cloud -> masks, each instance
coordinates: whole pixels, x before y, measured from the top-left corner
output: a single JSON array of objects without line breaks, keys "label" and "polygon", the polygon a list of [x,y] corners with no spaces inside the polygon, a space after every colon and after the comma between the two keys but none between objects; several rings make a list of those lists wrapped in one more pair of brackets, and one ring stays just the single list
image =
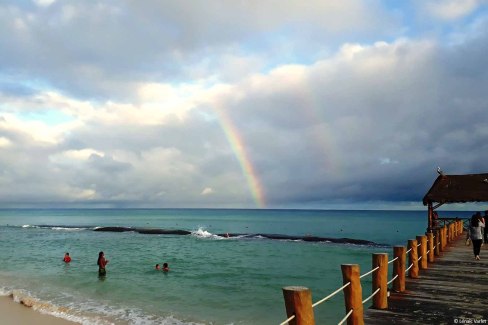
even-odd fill
[{"label": "cloud", "polygon": [[448,20],[453,20],[462,18],[472,13],[479,7],[486,4],[486,1],[482,0],[429,0],[419,2],[420,6],[424,9],[432,16],[439,19]]},{"label": "cloud", "polygon": [[206,187],[206,189],[205,187],[201,193],[201,195],[205,196],[208,195],[212,194],[214,192],[212,188],[208,187]]},{"label": "cloud", "polygon": [[[7,54],[0,64],[0,171],[0,203],[136,207],[256,207],[249,180],[264,193],[267,207],[321,207],[370,202],[419,202],[437,175],[434,169],[440,164],[447,174],[483,172],[486,159],[486,118],[488,73],[487,20],[480,17],[470,25],[456,25],[457,42],[447,43],[433,37],[389,37],[378,29],[391,23],[378,2],[365,9],[363,2],[317,3],[315,7],[292,1],[259,3],[197,2],[190,9],[177,2],[154,2],[142,6],[135,2],[93,4],[90,8],[79,2],[53,2],[47,11],[32,4],[0,6],[0,44]],[[377,32],[376,41],[358,41],[354,35],[363,35]],[[306,45],[300,52],[293,48],[302,42]],[[379,22],[369,19],[379,13]],[[339,46],[328,47],[327,39]],[[312,48],[311,55],[301,55]]]},{"label": "cloud", "polygon": [[33,0],[33,2],[37,5],[41,7],[48,7],[57,1],[55,0]]},{"label": "cloud", "polygon": [[[213,71],[218,78],[237,79],[255,66],[270,58],[274,60],[271,64],[278,65],[284,60],[297,59],[311,52],[308,47],[310,43],[300,40],[315,38],[314,48],[323,48],[325,41],[336,40],[336,34],[368,34],[381,31],[386,25],[391,27],[392,21],[378,3],[373,1],[366,6],[362,1],[350,0],[335,3],[331,2],[269,1],[265,2],[233,3],[217,0],[207,1],[194,1],[191,6],[178,1],[146,1],[142,3],[130,1],[111,2],[49,1],[36,1],[37,6],[14,4],[0,6],[0,46],[4,49],[0,66],[8,78],[13,78],[19,74],[29,74],[30,78],[44,81],[42,87],[54,87],[79,98],[99,99],[105,96],[126,100],[133,95],[134,83],[181,80],[185,78],[208,77]],[[221,74],[216,68],[221,64],[229,65],[228,69]],[[49,5],[49,10],[42,8]]]}]

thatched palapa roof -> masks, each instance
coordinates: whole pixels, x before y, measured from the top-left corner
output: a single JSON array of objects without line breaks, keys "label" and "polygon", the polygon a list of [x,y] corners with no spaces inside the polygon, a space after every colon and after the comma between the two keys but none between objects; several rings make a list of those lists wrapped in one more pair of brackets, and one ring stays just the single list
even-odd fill
[{"label": "thatched palapa roof", "polygon": [[440,203],[438,204],[451,203],[479,202],[488,201],[488,173],[482,174],[450,175],[439,175],[432,186],[423,199],[423,204],[426,205],[430,203]]}]

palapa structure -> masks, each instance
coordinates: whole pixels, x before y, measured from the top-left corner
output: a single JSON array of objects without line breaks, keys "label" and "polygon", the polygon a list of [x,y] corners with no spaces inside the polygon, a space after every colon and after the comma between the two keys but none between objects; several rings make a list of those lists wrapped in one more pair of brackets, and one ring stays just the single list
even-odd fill
[{"label": "palapa structure", "polygon": [[478,174],[454,175],[445,175],[439,168],[438,170],[439,175],[432,186],[423,199],[423,204],[428,206],[428,226],[427,231],[431,232],[433,228],[433,211],[445,203],[487,202],[488,200],[488,173]]}]

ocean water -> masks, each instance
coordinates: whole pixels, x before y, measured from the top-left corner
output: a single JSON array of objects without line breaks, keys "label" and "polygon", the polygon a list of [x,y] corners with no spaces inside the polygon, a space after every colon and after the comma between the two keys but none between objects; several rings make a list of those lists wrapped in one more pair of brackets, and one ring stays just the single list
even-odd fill
[{"label": "ocean water", "polygon": [[[359,264],[363,273],[371,269],[371,253],[386,252],[391,254],[393,245],[406,245],[407,240],[425,232],[426,224],[426,211],[341,211],[299,210],[145,209],[54,209],[0,210],[0,295],[13,295],[14,299],[31,305],[39,311],[87,324],[280,324],[286,317],[281,287],[293,285],[305,286],[311,289],[314,303],[343,285],[340,264]],[[345,313],[342,293],[314,309],[317,323],[337,323]],[[110,232],[94,231],[99,227],[109,226],[189,231],[189,235],[161,234],[144,234],[136,231]],[[367,240],[376,243],[363,245],[322,241],[314,242],[297,239],[271,239],[283,235],[302,237],[343,238]],[[98,278],[96,261],[100,250],[109,261],[106,278]],[[472,212],[443,212],[441,216],[469,217]],[[363,285],[363,296],[369,296],[371,289],[370,279],[365,277]],[[155,264],[169,263],[170,272],[166,273],[154,270]],[[61,261],[66,251],[70,253],[73,261],[67,265]],[[230,233],[230,238],[221,235]]]}]

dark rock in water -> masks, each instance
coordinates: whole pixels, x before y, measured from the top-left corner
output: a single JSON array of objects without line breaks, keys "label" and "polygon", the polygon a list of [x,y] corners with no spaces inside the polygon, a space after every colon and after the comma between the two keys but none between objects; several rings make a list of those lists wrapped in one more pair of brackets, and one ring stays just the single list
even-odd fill
[{"label": "dark rock in water", "polygon": [[173,230],[159,229],[155,229],[137,228],[135,231],[142,234],[157,234],[176,235],[188,235],[192,233],[190,231],[182,230]]},{"label": "dark rock in water", "polygon": [[[371,241],[347,238],[332,238],[312,236],[297,236],[278,234],[265,234],[261,233],[255,234],[231,233],[225,233],[223,234],[217,234],[217,236],[224,237],[235,237],[252,239],[261,238],[265,238],[275,240],[296,240],[308,242],[327,242],[345,244],[368,245],[373,246],[377,246],[379,245]],[[93,229],[94,231],[115,232],[122,232],[133,231],[142,234],[178,235],[191,235],[190,231],[175,229],[142,228],[122,227],[101,227]]]},{"label": "dark rock in water", "polygon": [[188,235],[192,233],[190,231],[182,230],[172,230],[152,228],[143,228],[121,227],[98,227],[100,228],[95,228],[94,231],[111,232],[123,232],[132,231],[137,232],[143,234],[156,234],[177,235]]},{"label": "dark rock in water", "polygon": [[111,232],[119,232],[134,231],[134,228],[126,227],[97,227],[99,228],[95,228],[94,231]]}]

